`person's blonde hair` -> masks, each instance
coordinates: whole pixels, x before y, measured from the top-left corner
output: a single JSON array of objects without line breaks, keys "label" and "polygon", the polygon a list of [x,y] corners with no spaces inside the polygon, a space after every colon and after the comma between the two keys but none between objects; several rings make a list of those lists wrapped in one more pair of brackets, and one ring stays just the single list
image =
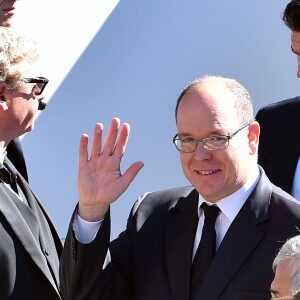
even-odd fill
[{"label": "person's blonde hair", "polygon": [[23,77],[23,72],[28,69],[29,69],[31,64],[35,62],[38,58],[39,54],[36,43],[31,39],[21,34],[13,28],[0,26],[0,82],[4,82],[7,83],[8,87],[12,89],[19,87],[22,84],[19,79]]}]

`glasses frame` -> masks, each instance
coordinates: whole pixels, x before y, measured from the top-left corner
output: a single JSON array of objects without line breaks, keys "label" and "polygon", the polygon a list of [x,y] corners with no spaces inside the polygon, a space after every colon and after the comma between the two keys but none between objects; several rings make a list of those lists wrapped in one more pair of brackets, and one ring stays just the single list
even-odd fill
[{"label": "glasses frame", "polygon": [[[20,78],[20,81],[27,83],[35,83],[35,84],[32,89],[32,93],[33,91],[36,96],[37,95],[38,96],[42,94],[45,88],[49,81],[47,78],[43,77],[37,77],[35,78]],[[40,91],[38,92],[34,92],[34,88],[35,89]]]},{"label": "glasses frame", "polygon": [[236,131],[233,133],[229,135],[215,135],[214,138],[219,137],[225,138],[227,139],[227,143],[224,144],[224,147],[216,149],[209,149],[209,147],[207,147],[207,142],[213,139],[212,137],[208,137],[203,139],[191,139],[196,143],[195,145],[195,149],[192,151],[182,151],[178,145],[177,147],[176,141],[181,141],[185,139],[182,139],[178,138],[178,132],[173,138],[173,143],[178,151],[182,152],[183,153],[191,153],[195,152],[199,143],[202,143],[204,148],[209,151],[216,151],[221,150],[229,146],[229,140],[231,139],[238,133],[245,128],[250,125],[253,121],[251,121],[245,124]]}]

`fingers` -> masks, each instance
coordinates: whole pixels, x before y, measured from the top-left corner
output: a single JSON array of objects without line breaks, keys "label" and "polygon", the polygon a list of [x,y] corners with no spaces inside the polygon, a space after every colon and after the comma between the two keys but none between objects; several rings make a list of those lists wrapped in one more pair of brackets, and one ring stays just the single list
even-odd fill
[{"label": "fingers", "polygon": [[[120,125],[120,119],[116,118],[114,118],[111,123],[111,125],[100,153],[105,155],[105,154],[110,156],[110,155],[114,154],[118,156],[122,156],[124,154],[128,140],[130,131],[130,127],[128,123],[126,123],[122,124],[120,132],[119,137],[118,136]],[[98,142],[95,146],[95,148],[99,147],[99,144],[101,149],[101,146]],[[103,127],[101,130],[101,136],[102,136]],[[98,151],[98,155],[100,150],[95,150],[96,153]],[[101,141],[101,137],[100,138]]]},{"label": "fingers", "polygon": [[143,167],[144,166],[143,162],[139,161],[134,163],[126,170],[126,171],[123,175],[123,183],[127,188],[134,179],[139,172]]},{"label": "fingers", "polygon": [[130,132],[130,125],[127,123],[123,123],[121,129],[120,134],[117,142],[115,146],[114,153],[115,154],[119,156],[121,156],[124,154],[127,144]]},{"label": "fingers", "polygon": [[81,137],[80,141],[79,150],[79,165],[80,165],[88,160],[88,153],[87,149],[88,141],[88,136],[87,134],[83,134]]},{"label": "fingers", "polygon": [[[120,156],[124,154],[128,140],[130,132],[130,125],[127,123],[122,124],[120,131],[119,138],[118,136],[120,125],[120,118],[113,118],[109,130],[105,139],[104,143],[102,145],[103,129],[103,123],[96,123],[94,130],[93,141],[92,140],[90,159],[95,158],[102,154],[107,156],[111,156],[113,154]],[[83,134],[81,138],[80,145],[80,161],[84,161],[88,160],[88,152],[87,148],[88,144],[88,134]]]},{"label": "fingers", "polygon": [[87,134],[83,134],[80,139],[79,154],[78,187],[80,197],[79,201],[80,205],[80,213],[87,220],[97,220],[105,214],[110,204],[116,201],[125,191],[142,168],[143,162],[135,162],[127,169],[123,175],[120,167],[122,158],[128,141],[130,129],[129,124],[125,123],[120,127],[120,120],[115,117],[112,121],[104,143],[102,143],[103,131],[103,126],[100,122],[95,125],[90,158],[88,154],[88,143],[89,139]]},{"label": "fingers", "polygon": [[116,118],[113,118],[107,135],[101,153],[105,155],[111,155],[114,151],[115,146],[117,137],[118,136],[118,132],[120,125],[120,119]]},{"label": "fingers", "polygon": [[104,124],[98,123],[95,126],[94,130],[94,134],[91,149],[91,159],[95,158],[95,157],[99,156],[99,155],[101,151],[102,143],[103,125]]}]

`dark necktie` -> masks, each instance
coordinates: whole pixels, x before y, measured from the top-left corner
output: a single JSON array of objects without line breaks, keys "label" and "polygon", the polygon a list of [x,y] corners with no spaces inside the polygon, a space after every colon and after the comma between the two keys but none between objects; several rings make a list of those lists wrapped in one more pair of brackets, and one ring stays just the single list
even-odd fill
[{"label": "dark necktie", "polygon": [[220,211],[217,206],[210,206],[205,203],[204,202],[201,206],[204,212],[204,226],[203,226],[201,239],[194,258],[191,268],[191,283],[190,290],[191,300],[196,299],[196,292],[197,288],[201,283],[210,264],[214,256],[216,249],[216,238],[215,225],[216,219]]}]

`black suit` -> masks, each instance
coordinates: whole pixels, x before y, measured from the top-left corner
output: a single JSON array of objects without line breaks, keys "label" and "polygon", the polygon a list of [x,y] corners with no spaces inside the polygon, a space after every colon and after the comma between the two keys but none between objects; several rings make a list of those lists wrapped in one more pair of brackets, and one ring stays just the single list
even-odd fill
[{"label": "black suit", "polygon": [[[36,300],[57,300],[61,299],[59,291],[59,257],[61,256],[62,246],[60,239],[50,219],[45,211],[23,177],[18,173],[18,184],[26,198],[28,205],[20,200],[4,182],[0,179],[0,288],[0,299],[4,300],[8,299],[13,300],[25,299]],[[6,161],[9,170],[14,168],[10,162],[6,159]]]},{"label": "black suit", "polygon": [[26,165],[20,140],[19,138],[16,138],[9,143],[6,149],[8,158],[13,164],[26,181],[28,182],[28,177]]},{"label": "black suit", "polygon": [[[65,243],[64,262],[61,266],[64,281],[68,283],[62,291],[70,299],[113,300],[189,300],[189,294],[191,258],[198,218],[197,214],[198,192],[191,187],[186,187],[151,193],[135,205],[128,220],[127,229],[114,241],[109,244],[110,218],[108,213],[94,241],[86,246],[76,242],[71,226]],[[270,299],[269,288],[273,278],[272,263],[275,255],[286,239],[299,233],[300,219],[300,204],[289,195],[270,183],[263,170],[258,184],[243,206],[228,230],[221,244],[201,286],[198,287],[198,300],[266,300]],[[112,262],[101,272],[108,245],[110,250]]]},{"label": "black suit", "polygon": [[272,104],[260,109],[256,116],[256,119],[259,123],[261,127],[261,132],[258,155],[258,162],[264,169],[271,182],[280,187],[287,192],[291,194],[295,170],[297,165],[300,153],[300,140],[298,132],[300,125],[300,97],[294,97],[296,98],[289,99]]}]

